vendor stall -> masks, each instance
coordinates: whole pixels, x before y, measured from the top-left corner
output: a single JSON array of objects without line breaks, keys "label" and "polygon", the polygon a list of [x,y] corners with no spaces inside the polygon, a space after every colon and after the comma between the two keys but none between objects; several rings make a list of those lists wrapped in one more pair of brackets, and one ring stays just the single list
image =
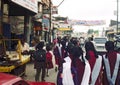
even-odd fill
[{"label": "vendor stall", "polygon": [[[16,39],[2,39],[1,42],[1,46],[4,48],[0,49],[0,50],[4,50],[5,52],[4,53],[6,54],[0,54],[1,55],[0,59],[1,57],[0,64],[0,72],[5,72],[20,76],[24,74],[25,73],[26,65],[30,60],[30,55],[28,54],[26,54],[22,55],[21,52],[20,44],[21,46],[20,40]],[[18,44],[18,49],[16,49],[16,47]]]}]

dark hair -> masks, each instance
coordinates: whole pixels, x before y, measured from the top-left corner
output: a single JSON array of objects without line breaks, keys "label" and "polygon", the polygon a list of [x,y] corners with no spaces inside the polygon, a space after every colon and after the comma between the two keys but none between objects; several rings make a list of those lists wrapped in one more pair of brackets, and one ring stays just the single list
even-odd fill
[{"label": "dark hair", "polygon": [[57,37],[57,42],[60,43],[61,43],[61,37]]},{"label": "dark hair", "polygon": [[21,43],[24,47],[25,42],[26,42],[24,37],[23,39],[22,37],[21,42]]},{"label": "dark hair", "polygon": [[77,60],[80,56],[84,65],[85,65],[85,61],[83,57],[83,52],[82,48],[78,46],[74,46],[73,49],[73,54],[72,52],[73,57],[72,62],[73,60],[73,66],[77,67],[76,66],[76,58]]},{"label": "dark hair", "polygon": [[74,46],[75,45],[77,45],[79,41],[76,39],[73,41]]},{"label": "dark hair", "polygon": [[46,47],[47,52],[48,51],[52,50],[52,45],[51,44],[47,44]]},{"label": "dark hair", "polygon": [[98,55],[93,43],[89,41],[85,43],[86,56],[85,56],[87,60],[91,58],[90,57],[88,53],[88,51],[93,51],[95,53],[95,57],[98,58]]},{"label": "dark hair", "polygon": [[90,41],[93,41],[93,37],[90,37]]},{"label": "dark hair", "polygon": [[40,50],[41,49],[44,47],[44,42],[39,42],[37,46],[36,45],[36,49]]},{"label": "dark hair", "polygon": [[73,56],[76,57],[81,57],[79,56],[83,55],[83,51],[81,47],[77,46],[74,46],[73,49]]},{"label": "dark hair", "polygon": [[69,42],[66,49],[68,53],[72,54],[74,45],[70,42]]},{"label": "dark hair", "polygon": [[112,41],[108,41],[105,43],[105,47],[107,51],[115,50],[114,49],[114,42]]}]

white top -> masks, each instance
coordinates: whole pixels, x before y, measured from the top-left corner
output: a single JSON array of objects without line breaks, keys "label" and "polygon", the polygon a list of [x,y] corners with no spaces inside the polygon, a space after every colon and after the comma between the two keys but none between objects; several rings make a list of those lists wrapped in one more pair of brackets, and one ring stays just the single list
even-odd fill
[{"label": "white top", "polygon": [[62,80],[63,85],[74,85],[73,77],[71,71],[71,61],[70,57],[66,57],[65,59],[64,57],[65,63],[63,63],[63,74],[62,72],[63,82]]},{"label": "white top", "polygon": [[29,51],[29,44],[28,43],[24,43],[24,47],[22,44],[21,47],[21,51],[24,52],[25,50]]}]

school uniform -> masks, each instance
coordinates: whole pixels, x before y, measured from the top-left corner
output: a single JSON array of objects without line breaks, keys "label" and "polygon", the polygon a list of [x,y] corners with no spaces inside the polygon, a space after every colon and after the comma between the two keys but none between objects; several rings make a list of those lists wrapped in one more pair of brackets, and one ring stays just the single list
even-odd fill
[{"label": "school uniform", "polygon": [[64,58],[64,60],[65,61],[62,66],[62,68],[61,66],[58,72],[57,79],[57,85],[78,85],[77,74],[76,69],[75,68],[71,66],[71,62],[72,62],[70,58],[71,57],[68,57]]},{"label": "school uniform", "polygon": [[119,83],[120,79],[120,54],[115,51],[110,51],[110,52],[103,55],[103,63],[104,67],[103,76],[103,85],[120,85]]},{"label": "school uniform", "polygon": [[74,67],[75,66],[77,72],[78,84],[79,85],[89,85],[90,74],[91,72],[90,66],[88,62],[89,61],[84,61],[80,58],[82,57],[78,58],[76,58],[73,62]]},{"label": "school uniform", "polygon": [[63,60],[65,52],[65,50],[63,48],[62,44],[56,44],[56,47],[55,47],[53,52],[55,56],[55,62],[57,66],[58,64],[58,67],[62,65],[61,64]]},{"label": "school uniform", "polygon": [[90,82],[89,80],[90,85],[101,85],[102,83],[102,76],[101,78],[102,72],[102,56],[98,55],[98,58],[95,57],[95,53],[92,51],[88,51],[88,53],[90,57],[88,61],[90,65],[91,69]]},{"label": "school uniform", "polygon": [[47,69],[52,69],[53,67],[52,57],[53,57],[50,51],[47,51],[46,54],[46,59]]}]

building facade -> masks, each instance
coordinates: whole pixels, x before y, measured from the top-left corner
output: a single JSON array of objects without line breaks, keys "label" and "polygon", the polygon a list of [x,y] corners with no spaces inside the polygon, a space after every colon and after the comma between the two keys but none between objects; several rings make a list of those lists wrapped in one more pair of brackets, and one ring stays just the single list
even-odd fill
[{"label": "building facade", "polygon": [[[0,7],[1,5],[0,12],[0,34],[5,37],[8,38],[23,38],[23,37],[28,41],[26,42],[30,42],[30,41],[32,37],[33,36],[37,36],[41,38],[39,39],[44,39],[45,41],[49,41],[50,38],[48,38],[52,36],[51,35],[47,35],[51,33],[51,10],[52,4],[51,0],[0,0]],[[48,27],[47,25],[48,30],[46,30],[44,24],[45,24],[47,23]],[[43,18],[47,17],[46,18],[46,19]],[[38,30],[38,35],[37,33]]]}]

